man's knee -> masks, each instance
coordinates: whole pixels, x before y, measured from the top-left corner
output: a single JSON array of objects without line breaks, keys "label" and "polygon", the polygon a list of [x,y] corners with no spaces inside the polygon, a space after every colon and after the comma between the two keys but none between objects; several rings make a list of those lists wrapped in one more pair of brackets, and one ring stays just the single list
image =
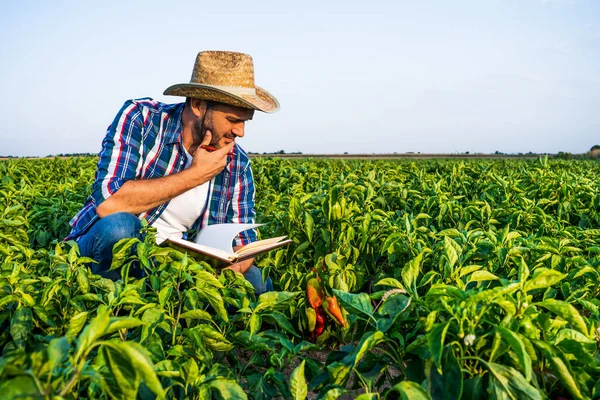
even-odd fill
[{"label": "man's knee", "polygon": [[251,283],[255,289],[255,293],[257,296],[266,292],[272,291],[274,290],[271,278],[268,277],[266,281],[263,282],[262,277],[262,272],[259,268],[254,265],[252,265],[244,274],[245,279]]},{"label": "man's knee", "polygon": [[101,235],[105,243],[113,245],[122,239],[135,238],[141,239],[140,230],[142,226],[141,222],[138,217],[130,213],[124,212],[118,212],[102,218],[96,223],[101,225],[98,227],[101,231]]}]

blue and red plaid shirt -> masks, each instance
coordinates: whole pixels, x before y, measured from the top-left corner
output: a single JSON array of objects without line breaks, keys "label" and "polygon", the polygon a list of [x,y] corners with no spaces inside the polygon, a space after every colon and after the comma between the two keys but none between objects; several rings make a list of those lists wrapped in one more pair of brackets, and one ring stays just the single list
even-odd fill
[{"label": "blue and red plaid shirt", "polygon": [[[161,177],[180,172],[186,164],[186,156],[182,141],[182,114],[185,103],[173,104],[164,104],[149,98],[126,101],[108,129],[103,142],[92,191],[81,211],[69,222],[73,230],[65,240],[76,239],[87,231],[99,218],[96,211],[97,206],[114,194],[128,180],[149,179]],[[255,191],[254,183],[248,155],[236,144],[224,170],[213,178],[209,185],[208,201],[203,212],[194,224],[190,232],[197,232],[204,226],[213,224],[230,222],[243,223],[255,223],[254,201]],[[139,219],[146,218],[151,225],[167,207],[168,202],[139,215]],[[249,230],[239,234],[235,241],[235,245],[243,245],[257,240],[256,230]]]}]

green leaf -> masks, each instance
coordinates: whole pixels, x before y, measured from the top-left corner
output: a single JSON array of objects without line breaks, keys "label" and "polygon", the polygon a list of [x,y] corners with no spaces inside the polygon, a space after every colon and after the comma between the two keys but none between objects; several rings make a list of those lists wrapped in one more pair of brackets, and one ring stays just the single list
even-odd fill
[{"label": "green leaf", "polygon": [[323,397],[319,397],[319,400],[336,400],[345,393],[347,391],[341,388],[332,388],[334,389],[330,389],[321,396]]},{"label": "green leaf", "polygon": [[566,321],[570,323],[572,327],[587,336],[589,333],[585,321],[576,308],[572,305],[564,301],[557,300],[553,299],[548,299],[544,301],[536,304],[547,309],[553,313],[559,316]]},{"label": "green leaf", "polygon": [[554,341],[554,344],[558,344],[564,340],[572,340],[578,342],[587,347],[592,354],[597,343],[596,341],[589,338],[583,334],[578,331],[566,328],[562,328],[558,333]]},{"label": "green leaf", "polygon": [[100,371],[105,381],[104,389],[106,389],[112,398],[123,399],[135,399],[137,394],[137,390],[139,382],[136,372],[128,357],[118,350],[113,348],[113,344],[102,343],[106,345],[100,346],[100,352],[104,360],[104,365],[106,369]]},{"label": "green leaf", "polygon": [[542,268],[538,268],[534,273],[533,278],[525,283],[524,287],[524,291],[527,292],[538,289],[542,289],[550,287],[556,284],[566,277],[568,275],[563,274],[558,271],[552,269]]},{"label": "green leaf", "polygon": [[373,307],[369,296],[366,292],[355,294],[349,293],[335,289],[332,289],[335,295],[340,301],[346,309],[350,312],[357,314],[363,313],[370,317],[374,316],[373,315]]},{"label": "green leaf", "polygon": [[476,282],[485,281],[496,280],[500,279],[497,276],[490,272],[482,270],[480,270],[473,272],[470,276],[468,282]]},{"label": "green leaf", "polygon": [[343,387],[346,383],[352,370],[352,366],[345,363],[339,362],[334,362],[326,366],[326,367],[329,378],[329,383],[332,384]]},{"label": "green leaf", "polygon": [[260,314],[255,312],[250,316],[249,323],[249,328],[250,336],[251,336],[258,332],[262,324],[262,319]]},{"label": "green leaf", "polygon": [[329,382],[339,386],[344,387],[349,377],[353,367],[359,363],[364,355],[379,344],[384,339],[384,333],[379,331],[371,331],[365,333],[352,352],[348,353],[341,361],[332,363],[326,366],[329,376]]},{"label": "green leaf", "polygon": [[69,323],[69,327],[66,335],[69,341],[73,341],[75,338],[83,328],[87,320],[88,312],[81,312],[76,314],[70,319]]},{"label": "green leaf", "polygon": [[416,291],[416,286],[418,275],[419,275],[423,259],[425,252],[423,251],[418,255],[407,263],[405,265],[402,269],[401,275],[405,288],[414,292]]},{"label": "green leaf", "polygon": [[520,260],[519,269],[519,273],[518,277],[521,282],[525,283],[530,275],[530,271],[524,259],[522,257]]},{"label": "green leaf", "polygon": [[166,303],[172,294],[173,288],[172,286],[166,286],[160,290],[158,298],[159,298],[159,304],[163,307],[165,307]]},{"label": "green leaf", "polygon": [[14,295],[8,295],[1,298],[0,299],[0,309],[9,304],[13,302],[18,302],[18,297]]},{"label": "green leaf", "polygon": [[307,396],[308,392],[306,380],[304,374],[305,360],[304,359],[292,372],[290,376],[290,383],[289,387],[292,399],[297,400],[305,400]]},{"label": "green leaf", "polygon": [[209,325],[202,324],[190,329],[197,331],[202,335],[207,346],[216,351],[231,351],[234,347],[222,334]]},{"label": "green leaf", "polygon": [[219,279],[209,272],[203,270],[199,270],[194,273],[196,280],[196,285],[204,287],[205,286],[211,286],[217,288],[223,288],[223,284],[219,280]]},{"label": "green leaf", "polygon": [[441,362],[444,346],[445,338],[451,321],[447,321],[447,322],[435,325],[427,335],[427,341],[431,355],[432,356],[439,373],[442,374],[442,369]]},{"label": "green leaf", "polygon": [[403,286],[397,279],[388,277],[389,278],[386,278],[382,279],[375,284],[375,286],[388,286],[404,290],[405,289]]},{"label": "green leaf", "polygon": [[80,291],[84,294],[88,293],[90,285],[86,270],[82,268],[79,268],[77,272],[77,277],[78,287]]},{"label": "green leaf", "polygon": [[211,314],[204,310],[198,309],[193,309],[195,310],[190,310],[183,313],[182,313],[180,317],[184,319],[200,320],[213,321]]},{"label": "green leaf", "polygon": [[105,334],[110,334],[122,329],[133,329],[144,325],[144,322],[138,318],[130,317],[117,317],[115,318],[110,318],[110,322]]},{"label": "green leaf", "polygon": [[451,268],[453,268],[458,260],[459,257],[455,247],[452,242],[456,243],[452,239],[447,236],[444,236],[444,245],[443,243],[444,255],[445,255],[447,260],[450,267]]},{"label": "green leaf", "polygon": [[463,378],[459,362],[455,357],[451,346],[449,345],[444,348],[442,364],[443,375],[439,373],[432,360],[428,360],[426,368],[427,386],[427,390],[431,397],[437,399],[460,399],[463,391]]},{"label": "green leaf", "polygon": [[344,358],[344,362],[349,363],[352,365],[357,365],[365,354],[366,353],[374,348],[383,340],[385,336],[383,332],[376,331],[374,332],[366,332],[361,338],[354,351]]},{"label": "green leaf", "polygon": [[379,395],[375,393],[364,393],[354,398],[354,400],[377,400],[379,399]]},{"label": "green leaf", "polygon": [[377,329],[385,333],[394,323],[399,316],[407,309],[412,299],[402,294],[397,294],[395,295],[389,296],[378,310],[379,315],[388,317],[379,318],[377,321]]},{"label": "green leaf", "polygon": [[468,275],[473,272],[474,272],[483,268],[483,266],[481,265],[468,265],[462,267],[458,270],[459,276],[460,277],[462,277]]},{"label": "green leaf", "polygon": [[135,342],[113,342],[109,343],[104,341],[103,346],[110,346],[114,349],[120,352],[127,357],[130,364],[133,368],[136,374],[139,375],[148,388],[156,395],[158,399],[162,399],[166,396],[154,369],[152,362],[148,353],[141,345]]},{"label": "green leaf", "polygon": [[10,379],[3,379],[0,384],[0,392],[5,399],[41,399],[45,397],[38,390],[34,380],[30,376],[24,375],[20,375]]},{"label": "green leaf", "polygon": [[78,359],[89,347],[93,345],[96,340],[105,335],[110,323],[110,318],[108,312],[104,309],[99,310],[97,315],[85,328],[77,340],[77,350],[75,358]]},{"label": "green leaf", "polygon": [[507,342],[513,351],[516,355],[526,380],[529,381],[531,380],[532,370],[532,360],[527,352],[524,344],[517,333],[504,328],[500,326],[497,326],[496,329],[500,334],[503,339]]},{"label": "green leaf", "polygon": [[[403,381],[391,387],[384,395],[384,399],[388,399],[388,397],[395,393],[399,393],[401,400],[431,400],[430,395],[418,384],[414,382],[410,381]],[[393,399],[397,398],[396,396],[392,396]]]},{"label": "green leaf", "polygon": [[540,400],[544,398],[538,390],[529,384],[521,374],[514,368],[499,364],[493,363],[482,363],[487,366],[491,374],[489,379],[488,394],[497,399],[510,399],[519,400],[523,399]]},{"label": "green leaf", "polygon": [[17,309],[14,313],[11,318],[10,325],[10,333],[16,346],[19,348],[24,348],[29,334],[33,328],[33,319],[32,312],[30,308],[21,307]]},{"label": "green leaf", "polygon": [[257,304],[254,311],[256,312],[264,310],[271,310],[285,308],[288,306],[290,301],[298,296],[301,292],[274,292],[267,292],[260,295],[258,299]]},{"label": "green leaf", "polygon": [[47,325],[51,327],[56,327],[56,324],[48,312],[45,307],[39,306],[35,306],[34,305],[33,310],[36,316]]},{"label": "green leaf", "polygon": [[247,400],[247,396],[239,384],[234,381],[225,379],[217,379],[209,382],[208,386],[212,389],[217,391],[221,399],[225,400],[234,399]]},{"label": "green leaf", "polygon": [[597,276],[598,276],[598,272],[595,269],[588,265],[589,266],[585,266],[579,269],[575,275],[573,275],[573,279],[579,278],[580,277],[587,273],[591,273]]},{"label": "green leaf", "polygon": [[67,337],[53,338],[48,345],[47,349],[48,361],[48,365],[50,372],[51,372],[58,366],[68,357],[71,346],[69,344],[66,338]]},{"label": "green leaf", "polygon": [[248,376],[248,388],[249,386],[248,394],[255,400],[270,400],[278,394],[277,390],[268,380],[268,376],[264,376],[259,373],[255,373]]},{"label": "green leaf", "polygon": [[462,300],[466,299],[465,292],[453,286],[437,283],[432,285],[428,292],[427,291],[426,297],[440,296],[441,297],[451,297]]},{"label": "green leaf", "polygon": [[199,297],[207,301],[215,310],[218,316],[222,318],[225,322],[229,321],[228,315],[225,306],[224,301],[220,293],[216,289],[209,287],[205,287],[198,290],[197,291]]},{"label": "green leaf", "polygon": [[277,311],[273,311],[267,314],[263,314],[263,318],[269,322],[275,322],[280,328],[289,333],[297,337],[301,337],[296,331],[291,323],[289,318],[284,314]]},{"label": "green leaf", "polygon": [[479,400],[485,398],[485,393],[484,389],[482,376],[480,375],[471,378],[464,381],[463,390],[462,400]]},{"label": "green leaf", "polygon": [[531,340],[534,346],[538,348],[549,362],[553,370],[558,376],[562,384],[570,393],[574,398],[579,400],[584,398],[568,361],[562,352],[557,348],[545,342],[537,340]]},{"label": "green leaf", "polygon": [[310,213],[306,212],[304,214],[304,229],[308,239],[312,244],[314,232],[314,222],[313,218]]},{"label": "green leaf", "polygon": [[482,303],[479,305],[489,304],[496,301],[499,297],[510,295],[515,292],[519,290],[521,284],[514,282],[506,286],[500,287],[495,287],[491,289],[484,290],[470,297],[469,297],[468,301],[472,304]]}]

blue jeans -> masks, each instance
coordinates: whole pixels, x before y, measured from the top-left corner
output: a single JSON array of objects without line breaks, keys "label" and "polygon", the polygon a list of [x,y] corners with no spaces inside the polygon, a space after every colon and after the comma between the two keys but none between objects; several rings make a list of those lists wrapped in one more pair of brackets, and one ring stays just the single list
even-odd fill
[{"label": "blue jeans", "polygon": [[[135,215],[125,212],[119,212],[107,216],[98,220],[88,231],[77,239],[81,256],[93,258],[97,262],[91,265],[92,272],[115,281],[120,279],[120,272],[116,270],[109,271],[112,260],[112,251],[113,247],[118,241],[128,238],[136,238],[143,240],[140,230],[142,227],[140,220]],[[244,274],[245,279],[251,283],[255,289],[255,293],[257,296],[265,292],[274,290],[271,278],[267,278],[266,282],[262,281],[261,269],[253,265]],[[142,278],[143,274],[138,265],[132,265],[129,275]]]}]

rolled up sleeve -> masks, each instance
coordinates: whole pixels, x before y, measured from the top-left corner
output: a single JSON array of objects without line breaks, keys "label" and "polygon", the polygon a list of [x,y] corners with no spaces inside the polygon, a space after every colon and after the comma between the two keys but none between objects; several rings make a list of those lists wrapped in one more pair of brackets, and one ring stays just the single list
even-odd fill
[{"label": "rolled up sleeve", "polygon": [[126,181],[138,178],[140,171],[139,166],[142,160],[142,146],[143,120],[141,111],[136,103],[128,100],[123,106],[108,129],[102,144],[102,148],[94,182],[92,196],[97,206],[114,194]]}]

